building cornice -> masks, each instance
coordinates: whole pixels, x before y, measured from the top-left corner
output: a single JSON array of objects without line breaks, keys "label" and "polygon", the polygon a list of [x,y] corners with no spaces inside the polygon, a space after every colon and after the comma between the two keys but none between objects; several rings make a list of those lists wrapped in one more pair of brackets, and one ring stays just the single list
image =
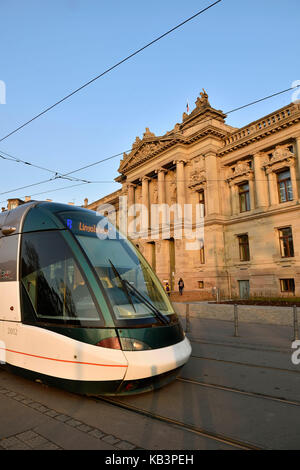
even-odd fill
[{"label": "building cornice", "polygon": [[187,147],[208,137],[213,137],[222,141],[228,135],[227,131],[219,128],[212,124],[210,124],[187,137],[181,134],[175,134],[167,139],[164,137],[158,137],[155,141],[147,142],[145,141],[138,146],[138,148],[134,148],[129,154],[125,154],[118,171],[124,174],[141,165],[146,162],[150,161],[167,150],[174,148],[179,145]]},{"label": "building cornice", "polygon": [[222,156],[241,148],[247,146],[273,134],[298,122],[300,122],[300,105],[292,103],[266,116],[243,127],[224,138],[224,147],[219,150],[218,156]]}]

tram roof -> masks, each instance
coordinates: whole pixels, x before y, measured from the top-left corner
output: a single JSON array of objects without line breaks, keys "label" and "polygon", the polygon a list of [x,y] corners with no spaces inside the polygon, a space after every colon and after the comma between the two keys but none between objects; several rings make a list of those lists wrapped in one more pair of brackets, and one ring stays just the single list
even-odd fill
[{"label": "tram roof", "polygon": [[[66,204],[49,202],[45,201],[31,201],[21,205],[16,208],[6,211],[0,213],[0,237],[5,236],[2,232],[2,228],[7,227],[14,227],[15,229],[13,233],[20,233],[20,231],[23,231],[23,223],[30,209],[37,208],[43,210],[38,212],[43,212],[45,216],[47,213],[50,218],[53,213],[60,211],[80,211],[95,212],[88,209],[82,207]],[[52,222],[54,226],[50,228],[63,228],[61,224],[57,218],[55,218],[55,224],[52,217]]]}]

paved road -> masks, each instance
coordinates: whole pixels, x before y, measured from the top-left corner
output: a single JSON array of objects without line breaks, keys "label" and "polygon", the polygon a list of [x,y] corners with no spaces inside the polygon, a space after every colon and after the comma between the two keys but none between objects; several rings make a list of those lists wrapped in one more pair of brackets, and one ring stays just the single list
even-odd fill
[{"label": "paved road", "polygon": [[[158,391],[138,396],[125,398],[121,401],[129,406],[133,405],[146,412],[148,416],[59,390],[15,376],[4,371],[0,371],[0,449],[103,449],[108,451],[146,449],[178,449],[182,450],[235,448],[230,441],[248,444],[261,448],[282,449],[300,449],[300,367],[291,363],[291,328],[262,325],[242,325],[238,339],[234,337],[231,322],[191,318],[190,336],[192,341],[193,351],[190,362],[182,369],[181,379]],[[151,413],[177,421],[177,425],[151,418]]]}]

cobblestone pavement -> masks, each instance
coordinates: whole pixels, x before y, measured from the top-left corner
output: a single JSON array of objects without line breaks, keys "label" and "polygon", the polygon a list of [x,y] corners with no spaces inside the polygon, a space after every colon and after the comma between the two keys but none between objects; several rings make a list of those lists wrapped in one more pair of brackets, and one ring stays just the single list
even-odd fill
[{"label": "cobblestone pavement", "polygon": [[[135,445],[127,441],[120,439],[116,436],[104,433],[100,429],[87,425],[80,421],[75,419],[68,415],[62,414],[39,403],[30,399],[25,396],[12,391],[0,386],[0,394],[15,400],[24,405],[44,415],[67,425],[90,436],[110,445],[116,450],[129,450],[138,449]],[[34,427],[23,432],[0,439],[0,450],[59,450],[63,448],[38,433]]]}]

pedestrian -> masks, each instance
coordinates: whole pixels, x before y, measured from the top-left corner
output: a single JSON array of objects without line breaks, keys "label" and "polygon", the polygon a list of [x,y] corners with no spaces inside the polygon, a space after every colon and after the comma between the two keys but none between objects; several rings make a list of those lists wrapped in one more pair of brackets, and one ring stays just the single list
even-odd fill
[{"label": "pedestrian", "polygon": [[165,289],[168,296],[170,296],[170,287],[168,282],[166,282],[166,284]]},{"label": "pedestrian", "polygon": [[179,288],[179,292],[181,296],[183,293],[184,286],[184,282],[182,278],[180,278],[178,284]]}]

